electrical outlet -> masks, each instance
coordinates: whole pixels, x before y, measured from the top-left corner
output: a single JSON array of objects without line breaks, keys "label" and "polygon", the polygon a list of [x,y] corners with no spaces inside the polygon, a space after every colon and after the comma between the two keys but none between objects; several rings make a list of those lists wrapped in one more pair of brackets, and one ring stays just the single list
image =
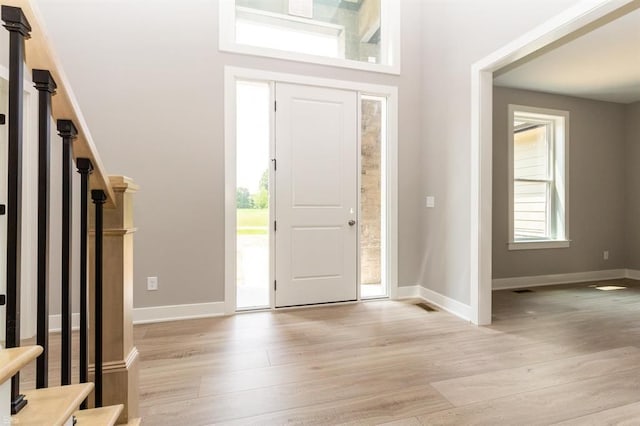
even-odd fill
[{"label": "electrical outlet", "polygon": [[428,208],[434,208],[435,206],[435,197],[433,196],[427,196],[426,198],[426,202],[425,206]]},{"label": "electrical outlet", "polygon": [[607,250],[606,249],[603,253],[603,258],[604,260],[608,260],[609,258],[609,251]]},{"label": "electrical outlet", "polygon": [[147,277],[147,290],[149,291],[153,291],[158,290],[158,278],[156,277]]}]

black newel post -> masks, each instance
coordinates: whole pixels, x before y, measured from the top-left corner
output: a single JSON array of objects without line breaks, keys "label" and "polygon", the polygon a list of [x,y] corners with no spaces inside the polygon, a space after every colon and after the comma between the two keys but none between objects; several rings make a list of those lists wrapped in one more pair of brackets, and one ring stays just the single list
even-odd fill
[{"label": "black newel post", "polygon": [[33,82],[39,93],[38,122],[38,216],[37,247],[37,342],[43,349],[42,353],[36,360],[36,388],[48,388],[48,349],[49,283],[48,279],[49,269],[49,227],[50,205],[50,152],[51,110],[51,97],[55,94],[56,84],[49,71],[35,69],[33,73]]},{"label": "black newel post", "polygon": [[62,242],[61,250],[62,268],[61,293],[62,297],[61,316],[61,385],[71,384],[72,343],[71,337],[72,323],[71,277],[72,257],[72,187],[73,165],[73,141],[77,136],[77,131],[72,121],[68,120],[57,120],[57,129],[63,143],[62,164]]},{"label": "black newel post", "polygon": [[103,319],[103,246],[103,206],[106,201],[106,194],[101,190],[91,190],[92,199],[95,205],[95,266],[94,270],[95,274],[95,347],[95,407],[102,407],[102,357],[103,353],[102,349]]},{"label": "black newel post", "polygon": [[[8,154],[7,242],[6,285],[7,290],[6,299],[6,348],[16,347],[20,346],[20,288],[21,278],[20,273],[21,257],[22,179],[23,111],[24,49],[24,40],[29,37],[31,28],[21,9],[3,5],[1,9],[1,16],[5,27],[10,33],[9,65]],[[11,395],[11,410],[14,414],[18,412],[28,403],[19,392],[19,373],[12,378]]]},{"label": "black newel post", "polygon": [[[86,158],[78,158],[76,162],[77,169],[81,176],[81,188],[80,241],[80,321],[79,380],[80,384],[88,382],[88,304],[87,265],[88,215],[88,199],[89,177],[93,169],[91,161]],[[81,405],[82,410],[88,407],[86,399]]]}]

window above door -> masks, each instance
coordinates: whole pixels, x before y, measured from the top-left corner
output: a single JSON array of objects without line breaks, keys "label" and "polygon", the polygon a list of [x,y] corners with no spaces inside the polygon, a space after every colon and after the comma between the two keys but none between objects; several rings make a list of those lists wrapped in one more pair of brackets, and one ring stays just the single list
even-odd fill
[{"label": "window above door", "polygon": [[340,67],[395,74],[400,74],[400,2],[388,0],[220,0],[219,44],[222,51],[270,57]]}]

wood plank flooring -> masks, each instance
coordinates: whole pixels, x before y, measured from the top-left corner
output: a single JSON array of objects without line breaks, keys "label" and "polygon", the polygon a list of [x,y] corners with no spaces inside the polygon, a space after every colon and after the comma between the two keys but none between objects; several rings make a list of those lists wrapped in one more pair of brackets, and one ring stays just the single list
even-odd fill
[{"label": "wood plank flooring", "polygon": [[[135,340],[140,353],[140,402],[144,425],[277,425],[281,424],[492,425],[565,425],[640,424],[640,283],[629,279],[603,282],[628,287],[622,290],[601,291],[591,287],[594,283],[536,288],[531,293],[494,292],[494,325],[478,328],[445,312],[428,312],[414,305],[417,301],[385,301],[284,311],[250,313],[227,317],[135,326]],[[23,378],[28,383],[32,376],[27,372]]]}]

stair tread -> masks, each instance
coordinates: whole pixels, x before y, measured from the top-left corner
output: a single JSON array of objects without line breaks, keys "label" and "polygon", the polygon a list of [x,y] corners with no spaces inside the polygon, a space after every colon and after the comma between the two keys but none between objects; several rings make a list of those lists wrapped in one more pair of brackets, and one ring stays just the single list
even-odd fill
[{"label": "stair tread", "polygon": [[5,349],[0,350],[0,384],[11,378],[13,376],[23,367],[36,358],[42,353],[42,347],[34,345],[32,346],[27,346]]},{"label": "stair tread", "polygon": [[74,414],[77,420],[77,425],[80,426],[107,426],[105,425],[114,426],[117,420],[124,407],[121,403],[120,405],[116,405],[98,408],[76,411]]},{"label": "stair tread", "polygon": [[64,386],[31,390],[23,392],[28,403],[20,412],[12,417],[13,421],[21,426],[31,425],[35,426],[48,425],[63,425],[74,413],[85,398],[89,395],[93,388],[93,383],[83,383]]}]

